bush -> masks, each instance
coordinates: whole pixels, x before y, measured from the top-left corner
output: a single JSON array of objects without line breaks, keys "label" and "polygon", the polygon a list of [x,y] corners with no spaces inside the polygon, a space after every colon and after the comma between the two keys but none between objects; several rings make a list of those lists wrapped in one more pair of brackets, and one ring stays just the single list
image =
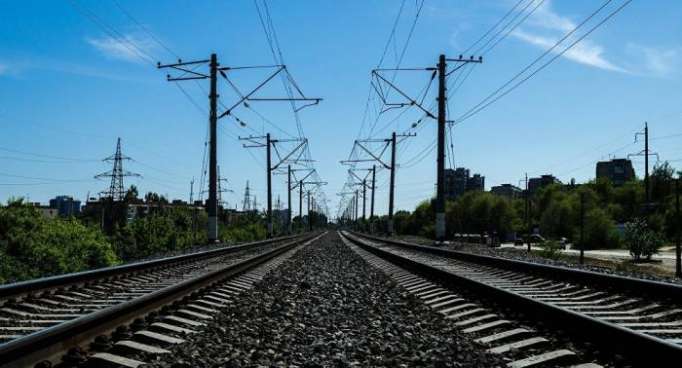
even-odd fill
[{"label": "bush", "polygon": [[542,249],[539,254],[542,257],[552,259],[556,259],[560,257],[560,251],[562,247],[557,241],[552,240],[548,240],[541,244]]},{"label": "bush", "polygon": [[86,226],[74,219],[46,219],[34,207],[26,205],[20,200],[10,202],[7,207],[0,208],[0,283],[12,282],[115,265],[118,260],[111,245],[99,229]]},{"label": "bush", "polygon": [[252,223],[251,224],[241,225],[234,225],[226,227],[221,227],[220,232],[220,238],[222,242],[232,243],[251,242],[265,239],[267,234],[267,229],[262,223]]},{"label": "bush", "polygon": [[[600,208],[594,208],[585,214],[584,233],[584,249],[598,249],[603,248],[612,249],[620,247],[620,237],[618,234],[614,223],[606,211]],[[580,239],[579,235],[573,239]]]},{"label": "bush", "polygon": [[645,221],[641,219],[636,219],[633,221],[625,224],[625,231],[624,236],[626,245],[627,245],[631,255],[635,261],[640,261],[642,257],[643,257],[650,261],[652,255],[658,253],[658,249],[663,245],[663,239],[658,234],[650,229]]}]

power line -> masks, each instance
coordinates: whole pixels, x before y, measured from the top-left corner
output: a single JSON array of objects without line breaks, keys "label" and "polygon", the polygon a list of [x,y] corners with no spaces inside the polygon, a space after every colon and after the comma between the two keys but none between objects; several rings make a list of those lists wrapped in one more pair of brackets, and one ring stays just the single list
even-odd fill
[{"label": "power line", "polygon": [[42,154],[35,153],[8,148],[4,147],[0,147],[0,151],[10,152],[13,153],[27,155],[35,157],[46,158],[63,161],[68,162],[98,162],[101,160],[76,158],[59,156]]},{"label": "power line", "polygon": [[75,0],[70,0],[70,3],[74,9],[83,15],[99,27],[106,33],[124,47],[140,58],[142,60],[154,66],[154,58],[147,52],[138,46],[132,41],[113,27],[108,24],[88,8],[80,4]]},{"label": "power line", "polygon": [[474,47],[486,37],[495,29],[525,0],[519,0],[505,15],[477,40],[461,53],[466,54]]},{"label": "power line", "polygon": [[570,49],[585,38],[628,5],[633,0],[628,0],[608,15],[567,47],[546,62],[527,76],[505,91],[498,95],[502,90],[512,83],[519,77],[528,70],[545,56],[551,52],[586,23],[599,13],[605,7],[613,0],[608,0],[594,12],[542,54],[520,72],[498,89],[458,118],[455,122],[458,124],[470,118],[508,94],[522,84],[552,63]]},{"label": "power line", "polygon": [[180,58],[178,54],[173,51],[164,43],[152,32],[145,26],[141,23],[134,17],[133,17],[131,13],[124,8],[122,6],[118,0],[112,0],[116,6],[123,13],[140,28],[152,38],[152,39],[169,53],[175,57]]}]

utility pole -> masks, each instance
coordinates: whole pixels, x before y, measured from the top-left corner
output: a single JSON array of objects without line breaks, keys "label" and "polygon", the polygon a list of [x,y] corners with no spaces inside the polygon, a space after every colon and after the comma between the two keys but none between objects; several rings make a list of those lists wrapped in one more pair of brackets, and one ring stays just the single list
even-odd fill
[{"label": "utility pole", "polygon": [[585,246],[584,241],[584,232],[585,210],[585,193],[581,191],[580,196],[580,253],[579,262],[581,265],[584,264],[584,250]]},{"label": "utility pole", "polygon": [[290,234],[292,233],[292,198],[291,194],[292,186],[292,172],[291,165],[287,165],[287,173],[288,177],[287,182],[287,197],[288,201],[287,214],[287,233]]},{"label": "utility pole", "polygon": [[273,237],[272,208],[272,174],[271,151],[271,142],[270,133],[266,133],[266,146],[267,183],[267,233],[269,239]]},{"label": "utility pole", "polygon": [[[437,118],[438,130],[437,177],[436,221],[436,240],[439,242],[444,242],[446,233],[445,208],[445,162],[446,158],[445,139],[447,119],[446,115],[447,109],[447,84],[446,77],[451,73],[457,70],[468,63],[482,63],[482,58],[474,59],[473,55],[468,59],[463,58],[461,54],[457,59],[448,59],[441,53],[437,67],[439,88],[438,91],[438,114]],[[448,72],[447,67],[447,61],[461,63],[453,70]]]},{"label": "utility pole", "polygon": [[678,278],[682,277],[682,217],[680,217],[680,182],[682,179],[682,174],[680,174],[675,181],[675,213],[677,221],[677,239],[675,247],[675,253],[676,258],[675,267],[675,274]]},{"label": "utility pole", "polygon": [[[176,63],[163,65],[157,62],[158,69],[168,68],[184,73],[179,77],[166,76],[168,81],[180,81],[204,79],[210,79],[209,106],[210,141],[209,180],[209,195],[207,203],[208,221],[208,237],[209,243],[218,241],[217,202],[217,120],[232,114],[232,110],[249,101],[287,101],[291,102],[298,101],[311,102],[298,109],[318,104],[321,100],[320,98],[308,98],[296,87],[299,97],[291,95],[287,98],[254,98],[254,94],[260,90],[278,75],[286,70],[286,65],[248,66],[241,66],[219,67],[216,54],[211,54],[210,59],[187,62],[180,60]],[[275,69],[268,77],[249,92],[239,94],[239,100],[220,114],[217,111],[218,98],[217,87],[217,77],[218,73],[232,85],[226,74],[245,69]],[[194,65],[209,64],[209,74],[201,73]]]},{"label": "utility pole", "polygon": [[645,142],[644,154],[645,158],[645,192],[646,204],[648,208],[650,201],[650,192],[649,169],[649,149],[648,128],[648,124],[649,123],[645,122],[644,132]]},{"label": "utility pole", "polygon": [[192,210],[192,238],[194,243],[196,243],[196,211],[194,207],[193,194],[194,179],[193,177],[190,183],[190,190],[189,205]]},{"label": "utility pole", "polygon": [[[305,229],[305,225],[303,222],[303,214],[302,210],[304,185],[326,185],[329,183],[322,181],[303,181],[307,178],[316,170],[312,169],[303,179],[299,180],[298,184],[299,190],[299,213],[302,226],[302,229]],[[310,230],[312,230],[311,219],[311,192],[309,189],[307,192],[307,196],[308,204],[307,202],[308,220],[308,226]]]},{"label": "utility pole", "polygon": [[530,238],[531,231],[530,226],[531,228],[530,221],[530,195],[528,181],[528,175],[529,174],[525,173],[525,216],[527,236],[527,249],[529,253],[531,250],[531,236]]},{"label": "utility pole", "polygon": [[389,199],[388,225],[388,234],[393,236],[394,230],[393,221],[394,199],[395,180],[395,176],[396,146],[396,134],[397,133],[393,132],[391,138],[391,161]]},{"label": "utility pole", "polygon": [[[348,170],[350,177],[358,181],[351,185],[358,186],[362,186],[362,217],[363,221],[367,220],[366,211],[367,203],[367,187],[368,189],[367,178],[371,172],[372,174],[375,169],[375,165],[373,165],[373,168],[365,169],[367,168],[352,168]],[[367,173],[362,177],[358,176],[354,171],[366,171]],[[358,207],[359,210],[359,204]]]},{"label": "utility pole", "polygon": [[371,220],[374,216],[374,205],[375,201],[376,175],[376,165],[372,165],[372,188],[371,197],[370,214],[370,218]]},{"label": "utility pole", "polygon": [[303,222],[303,214],[302,210],[303,200],[303,180],[299,180],[299,214],[302,230],[304,230],[305,226]]},{"label": "utility pole", "polygon": [[355,192],[355,219],[357,223],[357,221],[359,217],[359,190],[356,189]]},{"label": "utility pole", "polygon": [[[389,202],[388,221],[388,231],[389,235],[393,235],[393,220],[394,198],[395,179],[396,159],[396,154],[397,138],[400,137],[407,138],[416,136],[415,133],[396,134],[394,131],[389,139],[374,139],[356,140],[354,145],[368,154],[372,158],[369,160],[344,160],[340,162],[344,164],[357,162],[372,161],[379,162],[384,168],[390,170]],[[381,152],[377,154],[368,149],[364,144],[369,142],[380,143],[384,143]],[[387,163],[382,160],[382,156],[389,146],[391,149],[391,159],[390,163]],[[373,173],[373,187],[375,186],[374,177]],[[372,198],[374,198],[374,190],[373,188]],[[373,171],[375,174],[375,166]]]},{"label": "utility pole", "polygon": [[[273,237],[272,200],[272,172],[278,169],[283,163],[297,163],[302,160],[300,156],[304,151],[304,148],[307,143],[307,139],[272,139],[269,132],[264,136],[257,136],[239,137],[239,140],[248,142],[251,144],[244,144],[243,148],[266,148],[267,196],[267,230],[269,238]],[[300,142],[293,150],[283,157],[279,157],[279,152],[275,145],[282,142]],[[279,160],[274,166],[272,163],[271,147],[275,147]],[[300,155],[291,161],[291,157],[298,151]]]},{"label": "utility pole", "polygon": [[[218,241],[218,219],[217,214],[218,210],[217,193],[217,122],[218,118],[217,111],[217,102],[218,98],[217,87],[217,74],[219,69],[219,65],[216,54],[211,54],[210,59],[197,61],[183,62],[179,59],[178,63],[162,65],[161,63],[156,64],[159,69],[165,68],[169,68],[185,72],[191,76],[185,77],[172,78],[169,74],[167,77],[167,81],[177,81],[201,79],[210,79],[209,106],[209,129],[210,133],[209,162],[209,194],[207,202],[208,223],[207,232],[209,243],[214,243]],[[200,73],[193,70],[185,69],[188,65],[204,64],[209,63],[209,75]]]},{"label": "utility pole", "polygon": [[446,98],[446,71],[447,67],[445,55],[441,54],[439,57],[438,70],[438,80],[439,84],[438,97],[438,118],[437,122],[438,128],[438,132],[437,173],[437,188],[436,211],[436,241],[441,242],[445,240],[446,229],[445,214],[445,143],[446,117],[446,109],[447,103]]},{"label": "utility pole", "polygon": [[644,178],[645,190],[645,215],[649,215],[648,214],[650,208],[651,194],[650,188],[649,167],[649,156],[656,156],[658,160],[658,153],[650,153],[649,142],[649,135],[648,124],[649,123],[645,122],[645,126],[643,132],[639,132],[635,133],[635,142],[637,142],[639,136],[644,136],[644,150],[636,154],[629,154],[628,158],[632,156],[644,156],[645,162],[645,174]]},{"label": "utility pole", "polygon": [[217,91],[217,72],[218,64],[216,54],[211,54],[210,63],[210,83],[209,102],[210,106],[209,119],[210,128],[209,179],[208,214],[208,239],[209,243],[218,241],[218,221],[217,182],[218,178],[217,169],[217,103],[218,96]]},{"label": "utility pole", "polygon": [[308,223],[308,227],[309,231],[312,231],[312,227],[311,208],[311,192],[309,189],[307,192],[307,203]]},{"label": "utility pole", "polygon": [[362,207],[362,218],[364,222],[366,219],[366,191],[367,187],[366,178],[362,183],[363,196]]}]

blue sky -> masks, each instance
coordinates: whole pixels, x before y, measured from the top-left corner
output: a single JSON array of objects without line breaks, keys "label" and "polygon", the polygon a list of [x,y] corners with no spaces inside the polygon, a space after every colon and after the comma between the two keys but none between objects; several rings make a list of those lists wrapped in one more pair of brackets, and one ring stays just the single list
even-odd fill
[{"label": "blue sky", "polygon": [[[113,153],[117,136],[122,138],[124,153],[136,159],[124,168],[144,175],[142,179],[129,179],[126,184],[136,184],[141,192],[156,191],[176,199],[189,197],[189,181],[200,176],[207,119],[164,74],[129,48],[131,42],[152,59],[171,63],[179,55],[186,60],[205,58],[215,51],[223,66],[262,65],[274,62],[253,1],[143,1],[117,0],[90,1],[0,1],[0,200],[22,195],[43,203],[55,195],[66,194],[82,199],[109,186],[92,177],[111,168],[100,160]],[[487,187],[503,183],[517,184],[526,171],[531,175],[553,173],[564,181],[584,181],[594,177],[594,162],[614,155],[621,157],[642,149],[632,138],[647,120],[651,126],[651,149],[678,168],[682,162],[682,107],[679,88],[682,77],[682,4],[674,0],[648,1],[637,0],[520,87],[453,128],[454,164],[485,174]],[[268,5],[287,67],[308,96],[325,98],[321,105],[301,110],[301,119],[319,175],[330,184],[325,189],[334,216],[339,192],[348,175],[339,161],[348,158],[355,137],[386,138],[392,130],[405,131],[420,115],[412,109],[393,122],[397,110],[382,114],[371,135],[369,124],[361,125],[368,94],[371,69],[378,63],[402,1],[268,1]],[[593,12],[602,2],[583,0],[536,0],[528,6],[537,10],[485,55],[449,101],[450,118],[456,119],[480,102]],[[405,67],[433,67],[440,52],[454,57],[468,48],[516,4],[517,0],[481,1],[426,0],[401,65]],[[270,122],[241,107],[234,111],[248,125],[242,128],[232,119],[220,120],[219,159],[222,175],[227,177],[234,194],[224,194],[231,206],[241,199],[246,181],[250,181],[261,204],[265,198],[264,150],[245,150],[234,137],[269,131],[281,138],[297,134],[297,125],[287,104],[254,102],[252,107]],[[427,149],[435,138],[435,122],[423,121],[416,136],[403,142],[398,152],[396,207],[410,209],[433,193],[436,154]],[[383,66],[395,66],[420,1],[406,0],[393,42],[389,43]],[[429,73],[397,73],[396,84],[415,95],[428,83]],[[182,85],[203,110],[207,107],[206,81]],[[268,74],[258,70],[234,74],[234,82],[246,90]],[[385,187],[377,191],[377,212],[385,213],[388,193]],[[275,197],[286,199],[284,177],[274,177]],[[283,96],[282,84],[272,83],[263,92],[263,97]],[[223,103],[230,106],[235,97],[223,81],[219,86]],[[614,0],[588,24],[593,25],[624,1]],[[640,175],[643,160],[635,158],[636,170]],[[379,184],[387,182],[387,172],[379,173]],[[432,88],[425,101],[430,104],[434,97]],[[121,8],[130,13],[140,24],[129,19]],[[156,42],[150,33],[173,52]]]}]

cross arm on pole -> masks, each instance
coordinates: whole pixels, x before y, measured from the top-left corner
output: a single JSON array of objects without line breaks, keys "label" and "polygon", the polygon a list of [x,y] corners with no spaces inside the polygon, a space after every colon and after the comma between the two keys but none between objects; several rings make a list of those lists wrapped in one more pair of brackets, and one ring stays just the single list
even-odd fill
[{"label": "cross arm on pole", "polygon": [[421,110],[429,117],[434,119],[436,118],[431,112],[426,109],[418,102],[412,98],[390,81],[383,77],[380,73],[376,71],[371,71],[375,76],[385,83],[409,101],[409,105],[415,106]]},{"label": "cross arm on pole", "polygon": [[219,115],[218,118],[219,119],[230,114],[232,110],[243,102],[247,101],[254,94],[258,91],[277,75],[283,70],[284,70],[284,66],[280,66],[277,70],[270,75],[262,82],[258,85],[251,91],[239,99],[239,101],[234,104],[224,112]]},{"label": "cross arm on pole", "polygon": [[267,146],[265,145],[267,144],[257,141],[259,139],[264,139],[267,137],[263,136],[249,136],[247,137],[238,137],[238,140],[243,141],[249,142],[252,144],[243,144],[244,149],[245,148],[259,148]]},{"label": "cross arm on pole", "polygon": [[374,162],[377,160],[371,159],[357,159],[355,160],[344,160],[338,161],[342,164],[350,164],[362,162]]},{"label": "cross arm on pole", "polygon": [[[352,185],[363,185],[362,182],[367,179],[365,178],[361,178],[356,174],[355,173],[353,169],[349,169],[348,171],[350,175],[359,181],[359,183],[355,183]],[[367,176],[368,175],[371,170],[368,170]]]},{"label": "cross arm on pole", "polygon": [[[279,166],[285,162],[300,149],[301,149],[308,143],[307,139],[303,139],[299,145],[297,146],[291,151],[283,158],[281,158],[279,162],[273,166],[273,170],[277,169]],[[274,143],[273,141],[273,145],[274,147]]]},{"label": "cross arm on pole", "polygon": [[[372,152],[363,145],[358,141],[356,139],[355,144],[358,146],[364,151],[370,155],[373,159],[377,161],[385,167],[385,168],[390,169],[390,165],[388,165],[384,162],[381,159],[379,154],[379,157]],[[381,153],[383,154],[383,153],[388,145],[388,141]]]},{"label": "cross arm on pole", "polygon": [[170,73],[166,76],[168,81],[182,81],[186,80],[207,79],[210,77],[205,74],[197,72],[193,70],[185,68],[185,66],[201,64],[209,63],[211,60],[202,60],[186,62],[182,62],[182,60],[178,60],[178,63],[166,64],[162,64],[159,62],[157,62],[157,69],[165,69],[167,68],[177,70],[194,76],[188,77],[171,77]]}]

